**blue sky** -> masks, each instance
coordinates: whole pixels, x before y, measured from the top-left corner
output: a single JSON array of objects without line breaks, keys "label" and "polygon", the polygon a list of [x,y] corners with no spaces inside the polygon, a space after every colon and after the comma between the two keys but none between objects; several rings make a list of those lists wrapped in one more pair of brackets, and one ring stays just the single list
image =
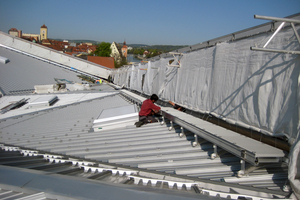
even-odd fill
[{"label": "blue sky", "polygon": [[101,42],[122,42],[126,40],[127,44],[170,45],[193,45],[218,37],[258,25],[268,22],[266,20],[254,19],[254,14],[277,17],[286,17],[300,12],[300,0],[146,0],[46,0],[0,0],[0,30],[7,33],[10,28],[16,28],[24,33],[34,33],[39,34],[39,29],[44,23],[48,28],[48,37],[52,38],[71,39],[86,39],[95,40]]}]

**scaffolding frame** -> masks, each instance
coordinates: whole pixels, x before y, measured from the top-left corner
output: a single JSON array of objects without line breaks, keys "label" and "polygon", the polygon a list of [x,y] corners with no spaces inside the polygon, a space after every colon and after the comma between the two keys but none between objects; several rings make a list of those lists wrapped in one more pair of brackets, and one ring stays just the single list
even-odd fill
[{"label": "scaffolding frame", "polygon": [[282,22],[277,29],[265,44],[262,48],[260,47],[250,47],[251,50],[260,51],[274,52],[279,53],[296,54],[300,54],[300,51],[281,50],[274,49],[270,49],[266,48],[267,46],[276,35],[283,27],[285,24],[286,23],[290,23],[293,29],[299,44],[300,47],[300,38],[298,32],[297,32],[294,24],[296,23],[300,23],[300,20],[294,19],[284,18],[270,17],[268,16],[254,15],[254,18],[257,19],[272,20],[275,22]]},{"label": "scaffolding frame", "polygon": [[[175,60],[178,64],[173,65],[175,64],[168,64],[169,67],[180,67],[181,65],[180,66],[180,61],[181,57],[179,56],[183,56],[183,53],[171,52],[168,53],[171,55],[173,55],[174,59],[174,62]],[[175,56],[178,55],[178,58]]]}]

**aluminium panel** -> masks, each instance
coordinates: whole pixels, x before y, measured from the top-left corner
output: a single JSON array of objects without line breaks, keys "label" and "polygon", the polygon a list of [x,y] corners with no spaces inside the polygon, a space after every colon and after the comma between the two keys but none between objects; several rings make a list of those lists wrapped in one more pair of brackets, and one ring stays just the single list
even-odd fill
[{"label": "aluminium panel", "polygon": [[[106,109],[102,111],[98,118],[99,119],[101,119],[113,117],[118,117],[122,115],[130,114],[138,112],[137,107],[134,105],[127,105],[129,106],[124,106],[112,108]],[[97,120],[95,120],[95,123],[97,123]]]},{"label": "aluminium panel", "polygon": [[0,56],[0,62],[4,64],[5,64],[9,62],[9,59],[4,57]]},{"label": "aluminium panel", "polygon": [[59,99],[58,98],[56,95],[51,95],[49,96],[44,96],[40,97],[37,99],[29,103],[28,106],[30,108],[37,108],[50,106],[52,104]]},{"label": "aluminium panel", "polygon": [[131,105],[113,108],[103,110],[99,116],[93,123],[93,128],[95,132],[100,131],[113,129],[125,127],[134,124],[134,122],[138,121],[138,110],[135,104]]}]

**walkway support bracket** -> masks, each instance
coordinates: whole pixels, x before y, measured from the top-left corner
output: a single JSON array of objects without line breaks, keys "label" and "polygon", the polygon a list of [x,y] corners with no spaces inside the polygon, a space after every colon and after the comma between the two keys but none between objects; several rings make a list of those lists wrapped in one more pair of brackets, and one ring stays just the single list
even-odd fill
[{"label": "walkway support bracket", "polygon": [[212,153],[210,157],[211,157],[212,161],[213,160],[218,156],[217,148],[218,148],[216,144],[213,145],[214,153]]},{"label": "walkway support bracket", "polygon": [[194,134],[194,138],[195,138],[194,142],[192,144],[193,147],[196,147],[198,144],[198,135],[196,134]]},{"label": "walkway support bracket", "polygon": [[[250,138],[248,138],[232,131],[227,130],[227,129],[212,125],[210,123],[200,119],[194,120],[193,124],[188,122],[183,119],[189,117],[186,113],[179,112],[182,118],[175,116],[176,110],[171,115],[171,112],[166,112],[162,110],[162,115],[169,120],[176,124],[193,133],[194,133],[195,140],[199,137],[214,144],[215,146],[227,151],[249,163],[257,167],[261,163],[279,163],[284,156],[284,152],[271,146],[263,144],[260,142]],[[235,140],[239,140],[240,145],[231,141],[231,137]],[[244,148],[243,144],[249,144],[250,142],[254,144]],[[194,141],[192,144],[194,147],[194,144],[198,144],[198,141]],[[254,148],[256,151],[255,153]],[[217,150],[217,148],[214,149]]]}]

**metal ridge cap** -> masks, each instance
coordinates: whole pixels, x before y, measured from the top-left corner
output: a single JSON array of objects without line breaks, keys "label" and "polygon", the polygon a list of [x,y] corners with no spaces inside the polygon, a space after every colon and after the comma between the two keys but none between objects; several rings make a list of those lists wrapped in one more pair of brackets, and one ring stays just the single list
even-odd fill
[{"label": "metal ridge cap", "polygon": [[[169,190],[158,190],[154,188],[138,187],[131,185],[111,183],[105,181],[81,178],[82,177],[68,176],[58,174],[54,174],[47,172],[42,172],[37,170],[23,169],[18,168],[14,167],[4,166],[0,166],[1,171],[3,171],[5,175],[6,180],[1,181],[0,185],[4,187],[3,188],[11,190],[16,190],[20,192],[25,191],[23,192],[36,193],[42,192],[47,198],[76,200],[74,199],[96,199],[99,195],[103,195],[106,190],[107,194],[102,197],[109,199],[115,199],[124,193],[132,199],[140,199],[145,196],[149,198],[154,195],[160,199],[162,199],[167,196],[171,199],[175,195],[181,199],[189,198],[198,199],[200,195],[196,194],[177,193],[177,191]],[[17,174],[23,177],[23,181],[29,181],[21,187],[20,185],[6,181],[9,179],[13,179]],[[60,183],[68,185],[71,187],[65,187],[62,191],[61,185],[54,183],[57,182],[62,182]],[[43,185],[38,183],[43,182]],[[81,193],[83,189],[85,192]],[[209,197],[205,198],[209,200]]]},{"label": "metal ridge cap", "polygon": [[[187,181],[193,181],[197,183],[199,187],[212,189],[213,188],[217,188],[218,191],[229,192],[231,189],[241,191],[242,189],[243,194],[253,195],[253,192],[255,192],[261,196],[268,196],[279,195],[283,197],[287,196],[289,194],[282,191],[278,191],[269,189],[259,188],[255,188],[251,186],[243,185],[238,184],[234,183],[223,182],[200,178],[177,174],[172,174],[160,171],[148,169],[139,168],[121,164],[114,163],[110,163],[97,160],[88,158],[84,158],[75,156],[65,155],[59,153],[55,153],[39,150],[39,153],[48,154],[54,154],[58,156],[60,155],[71,160],[78,160],[78,162],[91,162],[95,163],[99,165],[103,165],[112,167],[120,168],[133,171],[139,171],[139,174],[144,173],[148,174],[147,177],[150,177],[151,174],[154,174],[151,177],[164,176],[166,180],[179,179],[183,179]],[[27,149],[34,150],[36,149],[23,147]],[[24,171],[31,169],[20,169]],[[2,164],[0,167],[4,167]],[[12,145],[13,146],[17,148],[16,146]],[[7,167],[9,166],[4,166]]]}]

